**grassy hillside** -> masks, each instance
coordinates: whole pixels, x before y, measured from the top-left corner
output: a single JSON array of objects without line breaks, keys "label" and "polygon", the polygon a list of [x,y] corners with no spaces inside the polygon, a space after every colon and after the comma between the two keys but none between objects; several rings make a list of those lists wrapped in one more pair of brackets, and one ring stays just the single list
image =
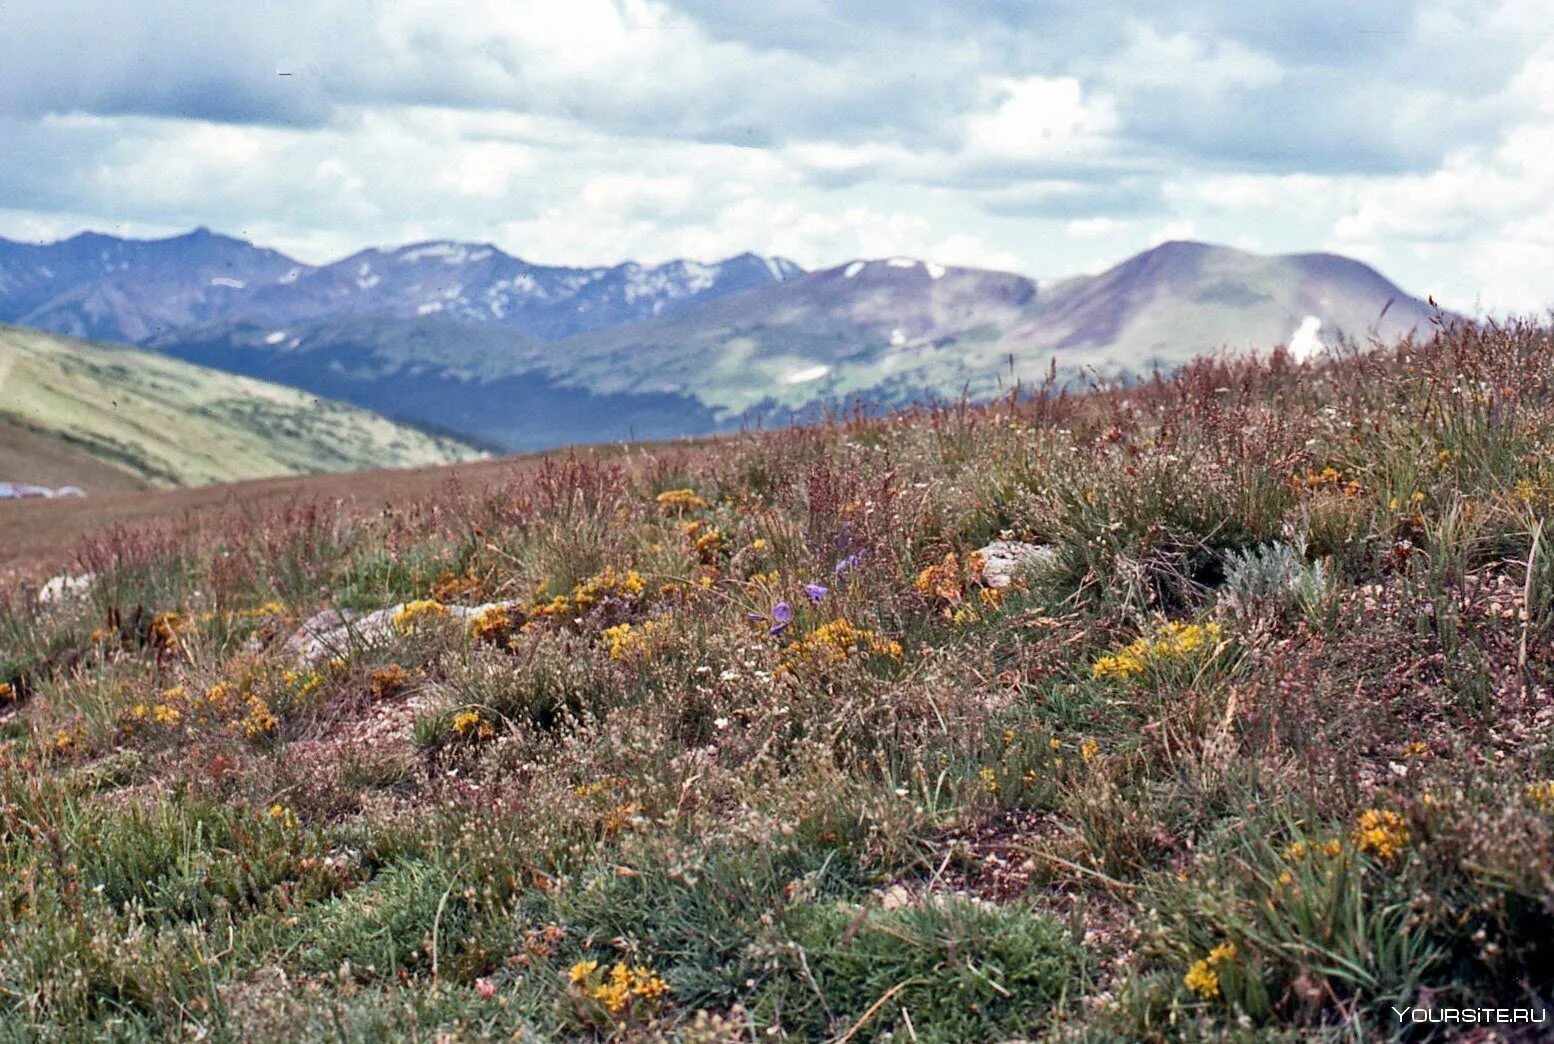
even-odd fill
[{"label": "grassy hillside", "polygon": [[268,476],[412,466],[472,458],[479,453],[456,440],[432,436],[352,406],[320,399],[306,393],[173,360],[158,354],[74,340],[24,328],[0,325],[0,466],[0,479],[82,485],[90,491],[134,486],[177,487]]},{"label": "grassy hillside", "polygon": [[[1554,565],[1544,521],[1554,504],[1554,334],[1522,326],[1316,365],[1199,362],[1178,377],[1125,391],[937,411],[604,459],[549,461],[503,486],[347,515],[304,504],[196,532],[150,531],[86,543],[76,565],[96,575],[78,601],[43,607],[21,586],[0,602],[0,661],[10,709],[0,712],[0,1022],[81,1038],[341,1039],[1082,1041],[1418,1039],[1394,1008],[1546,1006],[1554,964]],[[1000,535],[1051,549],[1008,588],[993,587],[973,551]],[[323,609],[366,613],[312,648],[287,639]]]}]

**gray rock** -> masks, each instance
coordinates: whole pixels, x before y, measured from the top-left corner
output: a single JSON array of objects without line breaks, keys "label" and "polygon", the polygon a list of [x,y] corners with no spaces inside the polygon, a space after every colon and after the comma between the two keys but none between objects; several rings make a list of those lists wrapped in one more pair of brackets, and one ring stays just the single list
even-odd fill
[{"label": "gray rock", "polygon": [[1000,589],[1009,587],[1018,575],[1029,570],[1055,564],[1058,553],[1050,546],[1017,541],[995,541],[976,551],[982,564],[982,582],[990,588]]}]

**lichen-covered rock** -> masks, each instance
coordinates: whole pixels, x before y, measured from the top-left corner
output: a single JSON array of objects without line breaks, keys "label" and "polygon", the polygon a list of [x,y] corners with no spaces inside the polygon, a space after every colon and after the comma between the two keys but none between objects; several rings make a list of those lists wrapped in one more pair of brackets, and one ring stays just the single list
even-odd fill
[{"label": "lichen-covered rock", "polygon": [[998,589],[1009,587],[1017,575],[1026,570],[1055,563],[1057,552],[1050,546],[1017,541],[1001,541],[993,542],[975,552],[976,558],[981,564],[981,579],[986,586]]},{"label": "lichen-covered rock", "polygon": [[383,644],[395,635],[408,632],[423,622],[447,618],[467,623],[494,611],[513,611],[521,605],[516,601],[502,601],[473,606],[449,605],[431,601],[414,601],[364,613],[330,608],[310,617],[284,644],[284,651],[301,664],[311,666],[332,658],[344,656],[353,650]]}]

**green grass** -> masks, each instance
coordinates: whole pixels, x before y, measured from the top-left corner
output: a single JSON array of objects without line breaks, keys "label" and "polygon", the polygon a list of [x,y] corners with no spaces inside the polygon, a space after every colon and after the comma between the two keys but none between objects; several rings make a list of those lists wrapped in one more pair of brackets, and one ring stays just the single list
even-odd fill
[{"label": "green grass", "polygon": [[[300,506],[188,542],[129,532],[82,549],[98,580],[80,601],[47,608],[19,586],[0,601],[0,910],[0,1026],[53,1038],[753,1040],[1372,1040],[1407,1038],[1394,1006],[1540,1007],[1554,978],[1554,744],[1549,737],[1554,572],[1541,521],[1554,504],[1554,391],[1547,330],[1514,326],[1310,366],[1204,362],[1148,387],[934,411],[636,453],[627,465],[550,460],[506,487],[365,518]],[[412,600],[509,604],[507,618],[480,628],[432,612],[330,662],[296,663],[283,644],[303,619],[328,606],[371,610]],[[984,587],[969,552],[996,536],[1051,544],[1057,559],[1000,595]]]}]

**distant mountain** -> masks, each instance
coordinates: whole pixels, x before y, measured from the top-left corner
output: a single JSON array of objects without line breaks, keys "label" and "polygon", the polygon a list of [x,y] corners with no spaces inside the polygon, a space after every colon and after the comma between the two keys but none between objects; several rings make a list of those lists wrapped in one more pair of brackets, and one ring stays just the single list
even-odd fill
[{"label": "distant mountain", "polygon": [[630,262],[613,266],[586,269],[533,265],[491,246],[432,241],[390,250],[368,250],[317,269],[299,267],[272,284],[255,287],[245,300],[225,314],[232,318],[257,318],[285,322],[352,317],[421,318],[431,316],[511,328],[537,338],[552,339],[676,312],[723,295],[779,283],[802,273],[791,261],[745,254],[713,264],[679,260],[652,267]]},{"label": "distant mountain", "polygon": [[944,266],[911,258],[862,259],[809,274],[786,260],[743,254],[710,265],[689,261],[576,268],[530,264],[491,245],[436,241],[362,252],[316,267],[234,238],[200,229],[179,237],[142,242],[89,233],[44,246],[0,241],[0,319],[91,338],[135,342],[186,360],[286,384],[515,449],[708,432],[747,422],[781,420],[860,398],[881,407],[932,397],[993,396],[1014,380],[1038,382],[1055,363],[1065,376],[1139,374],[1217,349],[1250,350],[1296,341],[1307,351],[1343,336],[1391,338],[1427,327],[1430,309],[1360,262],[1329,254],[1263,256],[1204,243],[1167,242],[1099,274],[1042,282],[1010,273]]},{"label": "distant mountain", "polygon": [[1164,243],[1100,274],[1057,281],[1045,288],[1041,309],[1000,337],[1000,350],[1084,366],[1109,374],[1144,371],[1153,366],[1170,367],[1198,354],[1219,349],[1249,351],[1290,344],[1302,326],[1330,347],[1349,337],[1362,342],[1371,336],[1389,343],[1410,332],[1427,333],[1434,310],[1358,260],[1322,253],[1264,256],[1220,246],[1181,241]]},{"label": "distant mountain", "polygon": [[94,343],[0,324],[0,481],[79,486],[92,493],[115,489],[180,487],[261,477],[428,465],[475,458],[484,455],[466,442],[408,427],[357,407],[321,399],[307,392],[200,367],[145,351]]},{"label": "distant mountain", "polygon": [[993,396],[1012,381],[1039,382],[1054,362],[1064,375],[1127,376],[1173,366],[1213,350],[1266,350],[1292,341],[1299,330],[1334,345],[1343,337],[1388,339],[1427,329],[1432,310],[1360,262],[1325,254],[1266,257],[1218,246],[1173,242],[1154,248],[1100,274],[1042,284],[1008,273],[942,266],[904,258],[855,262],[707,304],[691,312],[570,338],[553,347],[551,373],[601,393],[636,388],[693,396],[726,418],[753,407],[799,409],[861,397],[884,406],[932,396]]},{"label": "distant mountain", "polygon": [[72,335],[139,343],[194,323],[243,319],[281,324],[345,317],[417,318],[434,315],[471,323],[494,324],[548,340],[675,312],[725,295],[785,281],[803,273],[792,261],[744,254],[711,265],[681,259],[652,267],[630,262],[608,267],[579,268],[533,265],[491,246],[438,241],[385,250],[367,250],[327,265],[311,266],[243,241],[200,229],[182,236],[143,242],[86,232],[58,243],[36,245],[0,240],[0,320]]},{"label": "distant mountain", "polygon": [[296,264],[281,254],[200,228],[184,236],[152,241],[129,240],[87,232],[53,244],[31,245],[0,239],[0,322],[12,322],[74,336],[134,343],[178,327],[228,314],[248,288],[282,279]]},{"label": "distant mountain", "polygon": [[930,395],[956,395],[969,376],[996,378],[1002,364],[991,349],[1003,333],[1037,313],[1040,291],[1032,279],[1008,273],[945,266],[901,257],[848,263],[775,286],[721,299],[680,315],[577,336],[555,346],[551,358],[565,363],[565,376],[595,391],[612,392],[633,388],[692,395],[727,416],[754,408],[799,410],[821,403],[837,403],[858,394],[882,405]]},{"label": "distant mountain", "polygon": [[1431,309],[1358,261],[1327,254],[1264,256],[1198,243],[1170,242],[1101,273],[1040,284],[1022,276],[902,258],[862,260],[706,299],[638,321],[604,325],[555,340],[488,321],[477,325],[452,308],[421,318],[334,318],[286,325],[229,320],[190,327],[151,340],[151,347],[203,364],[264,377],[523,449],[575,442],[704,433],[752,421],[782,420],[859,398],[883,407],[931,397],[993,396],[1013,380],[1036,383],[1054,362],[1066,376],[1139,374],[1218,349],[1263,350],[1301,338],[1313,345],[1346,337],[1391,339],[1428,328]]}]

